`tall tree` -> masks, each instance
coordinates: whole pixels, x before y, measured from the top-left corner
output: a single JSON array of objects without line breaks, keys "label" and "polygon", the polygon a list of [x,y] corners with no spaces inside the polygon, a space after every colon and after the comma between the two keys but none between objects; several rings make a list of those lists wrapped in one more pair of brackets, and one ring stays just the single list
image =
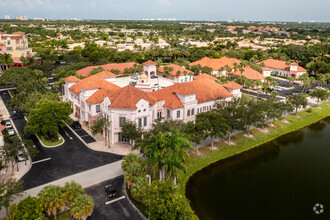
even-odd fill
[{"label": "tall tree", "polygon": [[317,100],[317,107],[318,105],[320,100],[323,101],[327,100],[327,99],[329,96],[330,95],[328,91],[323,89],[314,89],[314,91],[309,95],[313,98],[316,98]]},{"label": "tall tree", "polygon": [[88,216],[92,215],[92,214],[95,204],[92,198],[86,194],[78,194],[74,199],[71,205],[70,213],[75,219],[79,219],[83,220],[87,219]]},{"label": "tall tree", "polygon": [[45,215],[43,211],[43,207],[39,198],[29,196],[26,198],[21,200],[18,204],[14,204],[9,207],[9,214],[6,219],[11,220],[25,219],[29,219],[40,220],[45,219]]},{"label": "tall tree", "polygon": [[63,122],[70,123],[71,121],[69,115],[71,112],[71,105],[67,102],[62,102],[55,100],[41,100],[37,103],[36,103],[34,108],[32,108],[27,118],[27,124],[24,130],[28,134],[34,134],[34,133],[43,135],[47,139],[52,141],[58,139],[58,131],[59,127],[64,127],[65,123]]},{"label": "tall tree", "polygon": [[225,119],[218,113],[214,111],[208,111],[210,112],[205,112],[199,113],[196,117],[196,122],[203,128],[204,132],[204,138],[210,137],[211,139],[211,148],[214,148],[214,138],[218,137],[222,137],[227,134],[227,133],[229,129],[228,125],[226,123],[226,119]]},{"label": "tall tree", "polygon": [[137,126],[135,122],[126,120],[122,126],[122,128],[121,133],[122,137],[126,138],[130,140],[130,145],[131,143],[134,147],[135,140],[142,138],[143,128],[139,126]]},{"label": "tall tree", "polygon": [[13,178],[9,178],[9,179],[0,181],[0,207],[5,207],[7,216],[8,214],[8,209],[10,205],[10,204],[15,198],[15,197],[23,195],[22,194],[23,186],[23,182],[21,181],[19,181]]},{"label": "tall tree", "polygon": [[44,209],[48,215],[49,216],[53,215],[56,218],[57,211],[63,209],[65,205],[66,200],[66,196],[61,187],[60,186],[52,185],[48,185],[43,188],[38,194],[39,197]]},{"label": "tall tree", "polygon": [[294,94],[296,95],[291,95],[286,98],[286,102],[292,106],[295,110],[295,116],[297,113],[298,109],[302,107],[305,108],[307,106],[308,102],[307,103],[307,98],[301,94]]}]

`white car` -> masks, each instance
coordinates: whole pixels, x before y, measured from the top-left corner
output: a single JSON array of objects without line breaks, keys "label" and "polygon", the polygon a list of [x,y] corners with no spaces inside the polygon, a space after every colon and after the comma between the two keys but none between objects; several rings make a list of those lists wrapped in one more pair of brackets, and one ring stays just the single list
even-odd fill
[{"label": "white car", "polygon": [[12,128],[12,126],[11,121],[10,123],[9,121],[5,123],[5,128],[8,129]]},{"label": "white car", "polygon": [[282,88],[278,87],[274,87],[274,90],[277,91],[282,91]]},{"label": "white car", "polygon": [[12,129],[8,129],[8,134],[11,136],[15,135],[15,133],[14,129],[10,128]]},{"label": "white car", "polygon": [[159,86],[159,84],[155,84],[151,87],[154,88],[158,88]]},{"label": "white car", "polygon": [[316,86],[318,87],[315,87],[315,89],[319,89],[324,90],[326,89],[320,86]]},{"label": "white car", "polygon": [[24,152],[22,151],[18,151],[17,157],[17,161],[19,162],[27,160],[26,159],[23,155]]}]

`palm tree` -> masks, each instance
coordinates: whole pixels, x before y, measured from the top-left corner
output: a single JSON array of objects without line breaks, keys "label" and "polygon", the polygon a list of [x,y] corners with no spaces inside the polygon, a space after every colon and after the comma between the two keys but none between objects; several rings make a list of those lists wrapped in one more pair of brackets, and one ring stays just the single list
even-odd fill
[{"label": "palm tree", "polygon": [[152,144],[145,146],[144,153],[145,151],[146,163],[147,165],[151,166],[154,172],[158,170],[159,170],[159,176],[160,180],[164,179],[165,177],[165,161],[167,157],[167,153],[166,142],[167,141],[165,135],[161,132],[160,132],[152,137],[153,141]]},{"label": "palm tree", "polygon": [[322,74],[318,74],[317,76],[318,80],[320,86],[323,86],[326,82],[326,75]]},{"label": "palm tree", "polygon": [[84,220],[89,216],[92,214],[95,204],[92,198],[86,194],[80,194],[73,200],[72,205],[70,212],[70,213],[74,218],[75,219],[79,219]]},{"label": "palm tree", "polygon": [[39,197],[45,210],[50,217],[52,213],[56,220],[57,209],[63,209],[65,205],[66,198],[64,193],[63,192],[61,187],[60,186],[52,185],[47,185],[49,186],[45,186],[38,194]]},{"label": "palm tree", "polygon": [[[295,82],[295,78],[291,77],[288,78],[289,84],[290,87],[294,86],[293,85],[294,80]],[[291,82],[291,86],[290,85]]]},{"label": "palm tree", "polygon": [[187,152],[188,149],[193,150],[193,149],[190,142],[183,136],[183,134],[178,131],[173,129],[168,137],[168,146],[171,150],[170,151],[170,155],[165,161],[169,175],[174,180],[174,184],[176,185],[177,171],[178,169],[184,171],[182,172],[186,173],[186,171],[183,165],[183,163],[187,161],[189,159],[188,150]]},{"label": "palm tree", "polygon": [[255,83],[256,84],[258,88],[257,97],[257,99],[260,91],[260,88],[263,84],[261,80],[256,80]]},{"label": "palm tree", "polygon": [[77,196],[84,193],[82,186],[74,181],[69,181],[71,182],[66,182],[64,187],[63,188],[63,193],[65,194],[66,198],[66,205],[70,207],[72,206],[72,203]]}]

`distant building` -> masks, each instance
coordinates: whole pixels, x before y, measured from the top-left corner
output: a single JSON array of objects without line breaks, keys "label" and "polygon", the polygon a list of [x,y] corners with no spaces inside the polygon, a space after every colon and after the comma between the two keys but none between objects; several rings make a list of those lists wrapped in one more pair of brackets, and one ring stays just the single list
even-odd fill
[{"label": "distant building", "polygon": [[307,71],[306,69],[300,66],[296,63],[295,62],[288,64],[284,61],[271,59],[267,59],[258,63],[258,64],[262,64],[262,62],[265,66],[266,67],[270,68],[273,73],[274,74],[278,76],[289,77],[298,78]]},{"label": "distant building", "polygon": [[4,18],[5,19],[9,20],[10,18],[10,16],[9,15],[5,15]]},{"label": "distant building", "polygon": [[[193,72],[185,68],[175,64],[168,64],[170,65],[163,66],[157,69],[157,72],[167,78],[171,79],[176,82],[185,82],[192,81],[192,78]],[[173,69],[172,71],[168,72],[165,71],[165,67],[169,67],[168,68],[172,67]]]},{"label": "distant building", "polygon": [[17,20],[28,20],[28,17],[26,16],[18,16],[14,18]]},{"label": "distant building", "polygon": [[[119,73],[117,74],[126,74],[125,70],[130,68],[134,68],[135,63],[137,66],[137,63],[131,62],[129,63],[114,63],[102,65],[99,65],[105,70],[109,70],[107,71],[115,70],[119,70]],[[99,66],[90,66],[86,67],[77,71],[76,74],[80,75],[84,77],[85,77],[89,76],[91,71],[95,68],[98,68]]]},{"label": "distant building", "polygon": [[230,58],[224,57],[217,59],[211,59],[207,57],[205,57],[200,60],[190,63],[189,66],[192,67],[192,66],[200,64],[203,67],[207,66],[213,69],[213,75],[218,76],[222,76],[227,74],[227,70],[226,68],[227,66],[232,69],[233,68],[235,63],[238,65],[242,62],[241,61],[235,58]]},{"label": "distant building", "polygon": [[34,18],[33,19],[33,20],[38,21],[45,21],[45,19],[40,17],[36,17]]},{"label": "distant building", "polygon": [[29,57],[33,56],[32,47],[31,49],[28,45],[28,39],[24,32],[16,32],[12,34],[0,33],[0,53],[2,54],[6,53],[11,55],[14,62],[16,66],[23,66],[22,62],[20,61],[20,57]]}]

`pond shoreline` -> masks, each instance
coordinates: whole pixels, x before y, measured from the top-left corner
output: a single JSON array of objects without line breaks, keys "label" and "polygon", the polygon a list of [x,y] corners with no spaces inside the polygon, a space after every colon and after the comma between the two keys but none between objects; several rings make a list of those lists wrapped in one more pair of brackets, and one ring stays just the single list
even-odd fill
[{"label": "pond shoreline", "polygon": [[[186,196],[186,186],[190,177],[194,175],[195,173],[212,164],[231,157],[238,155],[242,153],[258,147],[281,136],[286,134],[300,129],[310,125],[330,116],[330,109],[329,102],[326,102],[318,106],[321,108],[312,107],[312,113],[308,113],[306,109],[298,113],[299,117],[291,115],[285,117],[291,124],[284,123],[282,120],[274,121],[275,127],[266,126],[270,133],[265,134],[258,130],[259,129],[254,129],[252,133],[255,138],[250,138],[244,137],[244,134],[242,133],[236,135],[232,138],[237,144],[233,146],[226,145],[223,139],[215,145],[220,148],[216,151],[210,150],[207,146],[200,149],[200,150],[204,156],[203,157],[192,154],[191,159],[186,165],[187,174],[180,173],[179,179],[180,183],[178,188],[178,192],[188,200]],[[198,218],[195,214],[195,218],[198,219]],[[191,209],[191,205],[189,208]]]}]

